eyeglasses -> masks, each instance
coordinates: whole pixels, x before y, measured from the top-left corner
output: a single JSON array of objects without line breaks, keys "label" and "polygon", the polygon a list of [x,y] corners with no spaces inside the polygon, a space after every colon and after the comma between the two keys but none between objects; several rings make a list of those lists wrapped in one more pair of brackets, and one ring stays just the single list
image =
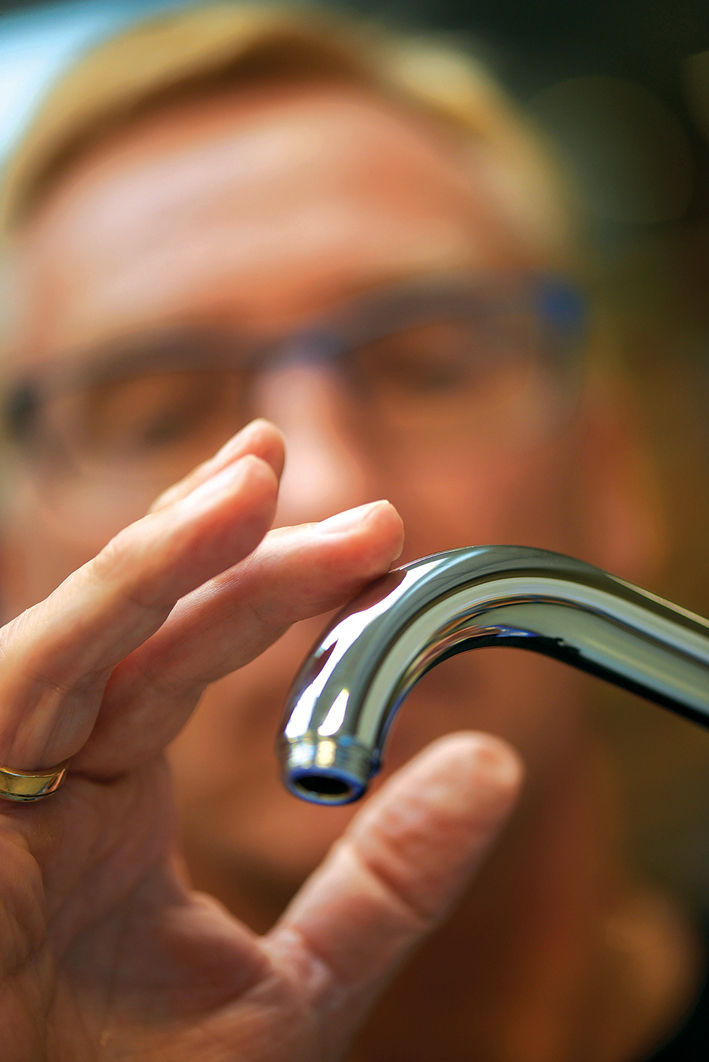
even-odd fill
[{"label": "eyeglasses", "polygon": [[217,450],[228,438],[260,411],[255,406],[256,381],[265,374],[309,364],[329,373],[336,380],[349,430],[379,444],[404,447],[423,437],[440,443],[452,437],[470,445],[516,438],[541,420],[546,424],[573,390],[584,339],[586,314],[583,296],[564,280],[537,274],[458,274],[424,278],[371,290],[340,305],[325,316],[282,337],[258,338],[231,330],[184,326],[128,337],[96,350],[32,368],[8,390],[4,408],[5,433],[27,471],[36,479],[47,503],[74,519],[97,519],[99,514],[115,510],[120,525],[143,513],[155,496]]}]

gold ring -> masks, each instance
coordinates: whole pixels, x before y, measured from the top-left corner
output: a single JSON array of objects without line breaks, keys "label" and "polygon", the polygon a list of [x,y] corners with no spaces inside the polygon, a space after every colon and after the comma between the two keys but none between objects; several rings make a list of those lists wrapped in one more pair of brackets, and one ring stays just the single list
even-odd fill
[{"label": "gold ring", "polygon": [[64,781],[68,760],[53,768],[35,771],[20,771],[5,767],[0,767],[0,798],[16,801],[31,801],[41,799],[57,791]]}]

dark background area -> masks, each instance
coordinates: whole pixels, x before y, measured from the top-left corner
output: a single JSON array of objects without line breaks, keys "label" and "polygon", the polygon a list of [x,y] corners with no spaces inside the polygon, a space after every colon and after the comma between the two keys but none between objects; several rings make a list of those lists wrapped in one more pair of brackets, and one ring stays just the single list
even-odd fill
[{"label": "dark background area", "polygon": [[[549,70],[556,79],[578,73],[606,73],[634,77],[671,93],[677,64],[686,55],[709,48],[709,7],[705,0],[555,0],[534,3],[529,0],[478,0],[474,3],[451,0],[361,0],[347,5],[361,12],[406,23],[445,30],[480,32],[494,47],[515,53],[518,84],[531,90],[548,80]],[[0,13],[21,12],[42,6],[15,0],[0,0]]]},{"label": "dark background area", "polygon": [[[480,42],[508,83],[525,97],[552,81],[583,74],[607,74],[631,78],[657,91],[682,114],[685,105],[679,67],[684,57],[709,48],[709,5],[706,0],[548,0],[539,3],[524,0],[352,0],[344,6],[362,13],[420,27],[467,34]],[[0,13],[16,13],[43,8],[40,4],[0,0]]]}]

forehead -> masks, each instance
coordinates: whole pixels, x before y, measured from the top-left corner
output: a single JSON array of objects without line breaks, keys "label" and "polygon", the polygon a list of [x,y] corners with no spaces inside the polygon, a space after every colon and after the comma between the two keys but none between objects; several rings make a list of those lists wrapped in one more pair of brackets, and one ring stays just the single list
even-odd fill
[{"label": "forehead", "polygon": [[279,325],[379,280],[461,266],[483,269],[534,264],[535,252],[516,231],[496,178],[496,163],[481,150],[467,149],[425,121],[357,90],[310,86],[298,90],[260,89],[183,104],[143,119],[105,141],[75,165],[23,233],[17,247],[18,336],[38,354],[79,346],[176,319],[232,320],[255,327]]}]

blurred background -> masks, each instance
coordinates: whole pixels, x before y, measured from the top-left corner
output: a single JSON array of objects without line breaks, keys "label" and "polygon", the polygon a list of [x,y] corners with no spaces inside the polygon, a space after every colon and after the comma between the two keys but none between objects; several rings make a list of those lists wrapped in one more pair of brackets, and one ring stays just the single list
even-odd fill
[{"label": "blurred background", "polygon": [[[709,615],[709,126],[709,4],[702,0],[448,0],[354,0],[343,6],[366,15],[456,37],[486,59],[531,118],[553,139],[581,191],[587,230],[599,278],[618,321],[624,362],[639,398],[639,411],[660,477],[670,526],[670,552],[654,589],[690,609]],[[709,911],[709,734],[641,701],[594,684],[595,716],[621,769],[630,826],[629,841],[641,870]],[[180,4],[180,0],[89,0],[39,5],[0,0],[0,165],[53,78],[86,46],[134,19]]]}]

